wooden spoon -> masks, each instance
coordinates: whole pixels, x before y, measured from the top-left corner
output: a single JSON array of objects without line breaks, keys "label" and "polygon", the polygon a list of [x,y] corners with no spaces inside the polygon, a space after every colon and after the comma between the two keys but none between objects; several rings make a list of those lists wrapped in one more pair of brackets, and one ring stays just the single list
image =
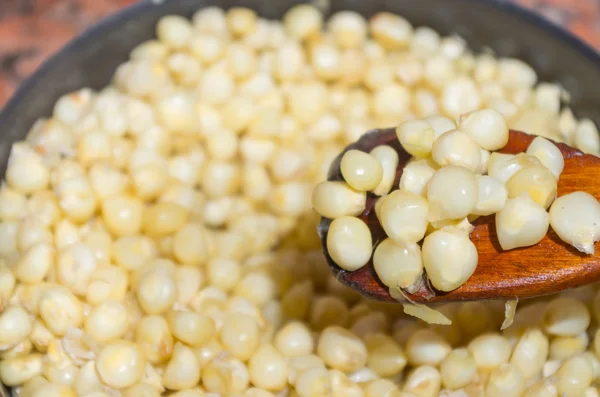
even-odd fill
[{"label": "wooden spoon", "polygon": [[[551,294],[600,280],[600,258],[596,255],[583,254],[570,245],[562,241],[551,228],[542,241],[534,246],[502,251],[496,233],[494,215],[476,219],[470,238],[476,246],[479,254],[479,263],[473,275],[459,288],[450,292],[435,291],[427,282],[413,294],[406,294],[407,299],[420,303],[524,298]],[[578,150],[564,144],[554,142],[565,157],[565,166],[558,183],[558,196],[581,190],[600,200],[600,158],[592,155],[587,155]],[[326,239],[331,219],[322,218],[318,229],[325,255],[333,273],[341,283],[352,288],[366,297],[382,301],[397,301],[390,296],[387,288],[375,274],[372,261],[357,271],[345,271],[335,264],[327,252]],[[343,180],[340,170],[340,161],[346,150],[355,149],[367,152],[380,145],[389,145],[398,152],[400,160],[393,187],[397,189],[402,170],[411,156],[402,149],[393,128],[369,131],[356,142],[348,146],[333,162],[327,180],[336,181]],[[369,193],[365,211],[359,217],[369,225],[375,245],[386,237],[375,215],[374,205],[379,197]],[[535,136],[511,130],[508,144],[498,152],[513,154],[525,152]],[[596,253],[600,248],[600,242],[596,246]]]}]

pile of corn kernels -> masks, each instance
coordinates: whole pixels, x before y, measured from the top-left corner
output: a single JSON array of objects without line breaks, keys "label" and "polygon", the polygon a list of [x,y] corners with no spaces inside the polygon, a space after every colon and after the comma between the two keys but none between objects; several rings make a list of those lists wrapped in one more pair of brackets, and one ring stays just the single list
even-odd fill
[{"label": "pile of corn kernels", "polygon": [[500,333],[504,302],[451,304],[439,309],[454,322],[447,326],[428,325],[402,313],[402,306],[365,301],[330,277],[316,233],[317,215],[311,208],[311,190],[323,179],[333,157],[370,128],[395,126],[406,120],[438,114],[453,118],[483,106],[500,111],[511,127],[569,143],[593,154],[600,150],[598,130],[590,120],[578,120],[561,103],[561,88],[538,81],[534,70],[519,60],[472,54],[459,37],[441,37],[428,27],[414,27],[402,17],[382,12],[368,21],[353,12],[339,12],[326,22],[315,8],[305,5],[292,8],[281,22],[264,20],[248,9],[203,8],[190,19],[166,15],[157,26],[157,39],[141,44],[117,71],[112,85],[97,93],[86,88],[59,99],[50,118],[36,122],[25,141],[14,144],[0,198],[0,380],[17,391],[19,397],[119,396],[126,397],[275,397],[598,396],[600,337],[595,336],[600,308],[594,285],[554,297],[522,302],[512,326]]}]

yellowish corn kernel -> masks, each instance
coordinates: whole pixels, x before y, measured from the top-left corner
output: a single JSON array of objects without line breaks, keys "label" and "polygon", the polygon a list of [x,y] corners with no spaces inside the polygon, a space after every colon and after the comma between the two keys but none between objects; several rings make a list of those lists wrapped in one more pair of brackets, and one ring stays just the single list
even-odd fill
[{"label": "yellowish corn kernel", "polygon": [[494,369],[490,374],[485,390],[486,396],[495,397],[517,397],[522,395],[525,390],[525,380],[523,376],[515,366],[511,364],[506,364]]},{"label": "yellowish corn kernel", "polygon": [[413,28],[407,20],[397,15],[386,12],[381,12],[373,16],[369,21],[369,29],[371,34],[376,41],[386,49],[391,50],[402,49],[408,46],[413,34]]},{"label": "yellowish corn kernel", "polygon": [[89,283],[85,298],[89,304],[94,305],[101,303],[108,300],[120,300],[124,298],[126,294],[129,278],[127,273],[125,270],[115,266],[100,266],[90,275]]},{"label": "yellowish corn kernel", "polygon": [[248,364],[248,368],[250,379],[252,384],[263,389],[274,391],[279,391],[284,389],[287,385],[288,369],[288,365],[284,356],[280,353],[270,344],[262,344],[253,354],[250,358]]},{"label": "yellowish corn kernel", "polygon": [[478,191],[477,180],[474,173],[463,167],[451,165],[440,169],[431,177],[427,190],[427,198],[429,202],[429,221],[436,221],[446,219],[461,219],[472,213],[477,203],[478,197]]},{"label": "yellowish corn kernel", "polygon": [[24,309],[18,306],[7,306],[0,315],[0,350],[5,351],[15,346],[28,337],[32,330],[32,322],[27,313]]},{"label": "yellowish corn kernel", "polygon": [[170,15],[161,18],[157,25],[157,36],[160,41],[173,48],[181,48],[186,45],[192,34],[192,27],[188,19],[180,16]]},{"label": "yellowish corn kernel", "polygon": [[124,388],[132,386],[140,380],[145,370],[145,358],[137,345],[127,341],[121,340],[117,340],[105,346],[98,355],[96,363],[96,367],[99,375],[103,382],[112,387],[117,388]]},{"label": "yellowish corn kernel", "polygon": [[423,272],[423,266],[420,247],[414,243],[405,243],[399,244],[388,238],[379,244],[374,251],[373,260],[374,269],[381,282],[390,288],[401,288],[405,289],[409,287],[419,280]]},{"label": "yellowish corn kernel", "polygon": [[419,366],[409,373],[404,384],[403,389],[404,394],[399,394],[403,397],[411,397],[415,396],[428,397],[433,397],[438,395],[441,387],[441,377],[439,372],[435,367],[425,365],[423,366]]},{"label": "yellowish corn kernel", "polygon": [[567,397],[578,396],[582,396],[587,388],[593,382],[593,370],[588,360],[583,355],[578,355],[563,362],[556,374],[557,384],[559,395]]},{"label": "yellowish corn kernel", "polygon": [[210,317],[193,312],[181,311],[171,311],[166,316],[172,335],[179,340],[193,347],[199,347],[214,337],[216,333],[216,328],[214,322]]},{"label": "yellowish corn kernel", "polygon": [[588,346],[589,340],[587,333],[583,332],[573,336],[557,336],[552,339],[549,350],[549,357],[553,360],[564,360],[579,354],[584,353]]},{"label": "yellowish corn kernel", "polygon": [[248,370],[244,363],[226,355],[221,357],[217,357],[202,369],[201,377],[203,386],[206,391],[222,395],[228,395],[241,392],[247,389],[250,380]]},{"label": "yellowish corn kernel", "polygon": [[493,151],[501,149],[508,143],[509,133],[508,127],[504,118],[499,112],[493,109],[483,109],[477,110],[461,116],[458,125],[459,129],[469,134],[476,144],[486,150]]},{"label": "yellowish corn kernel", "polygon": [[162,375],[161,383],[167,388],[173,390],[182,390],[194,387],[200,381],[200,366],[196,357],[191,348],[181,343],[176,343],[174,347],[173,354],[166,366]]},{"label": "yellowish corn kernel", "polygon": [[515,198],[509,199],[506,203],[505,207],[496,214],[496,230],[500,244],[503,250],[509,250],[514,248],[530,246],[536,244],[543,239],[547,232],[550,220],[549,214],[528,195],[524,195]]},{"label": "yellowish corn kernel", "polygon": [[39,375],[41,375],[43,367],[43,356],[40,354],[30,354],[23,357],[16,357],[0,361],[0,380],[2,384],[10,387],[14,386],[18,386]]},{"label": "yellowish corn kernel", "polygon": [[536,137],[529,146],[526,152],[528,155],[536,157],[542,165],[549,169],[554,175],[557,181],[564,168],[564,158],[559,148],[553,143],[542,137]]},{"label": "yellowish corn kernel", "polygon": [[426,159],[412,160],[403,168],[399,184],[400,191],[401,190],[407,191],[422,196],[426,196],[428,183],[431,178],[435,173],[438,167],[430,158]]},{"label": "yellowish corn kernel", "polygon": [[123,337],[128,330],[129,324],[128,314],[125,306],[119,302],[113,301],[109,301],[101,304],[93,308],[87,316],[84,323],[84,328],[85,332],[99,342],[104,342]]},{"label": "yellowish corn kernel", "polygon": [[286,30],[287,34],[296,39],[303,40],[315,35],[320,31],[323,24],[323,15],[317,8],[309,4],[299,4],[289,9],[283,17],[283,24]]},{"label": "yellowish corn kernel", "polygon": [[340,169],[345,181],[353,188],[360,191],[369,191],[375,189],[379,184],[383,176],[383,168],[378,160],[367,153],[356,150],[348,150],[343,156],[340,165]]},{"label": "yellowish corn kernel", "polygon": [[531,379],[538,375],[542,370],[545,363],[548,358],[549,348],[549,342],[547,337],[539,328],[530,328],[525,331],[516,344],[510,359],[510,363],[520,370],[526,380]]},{"label": "yellowish corn kernel", "polygon": [[308,355],[312,353],[314,348],[314,344],[313,337],[309,328],[304,324],[297,321],[293,321],[284,326],[275,334],[273,343],[276,349],[282,354],[287,357],[295,357]]},{"label": "yellowish corn kernel", "polygon": [[337,79],[341,73],[341,64],[342,60],[340,52],[333,42],[331,43],[325,40],[317,40],[316,42],[312,43],[309,48],[310,61],[313,70],[317,77],[324,81],[331,81]]},{"label": "yellowish corn kernel", "polygon": [[327,234],[327,245],[328,253],[336,264],[346,270],[351,271],[357,270],[366,264],[371,257],[373,247],[371,233],[367,225],[361,220],[357,218],[348,216],[344,216],[336,219],[331,223]]},{"label": "yellowish corn kernel", "polygon": [[509,341],[502,336],[494,333],[486,333],[477,337],[470,342],[467,347],[469,352],[475,361],[478,370],[491,370],[499,367],[504,364],[508,363],[511,352],[511,346]]},{"label": "yellowish corn kernel", "polygon": [[383,198],[377,214],[381,224],[387,235],[390,238],[398,243],[415,243],[419,241],[424,237],[428,222],[429,205],[426,199],[422,197],[412,193],[396,190]]},{"label": "yellowish corn kernel", "polygon": [[579,124],[577,128],[574,133],[574,143],[576,147],[577,147],[586,153],[597,155],[600,151],[600,139],[598,136],[598,129],[592,121],[588,119],[583,119]]},{"label": "yellowish corn kernel", "polygon": [[422,249],[423,260],[423,264],[429,279],[435,288],[444,291],[450,291],[455,289],[466,282],[474,272],[478,262],[478,255],[476,247],[469,239],[467,234],[459,230],[451,230],[439,230],[430,234],[425,238]]},{"label": "yellowish corn kernel", "polygon": [[322,216],[332,219],[339,218],[345,216],[355,216],[359,215],[364,211],[366,202],[366,194],[356,190],[349,186],[345,183],[340,181],[326,181],[318,184],[314,189],[312,195],[312,205],[315,211]]},{"label": "yellowish corn kernel", "polygon": [[523,168],[515,173],[506,183],[509,198],[516,198],[526,193],[539,205],[546,209],[550,207],[557,195],[557,180],[549,169],[540,165],[538,166],[530,166]]},{"label": "yellowish corn kernel", "polygon": [[346,372],[354,371],[364,366],[368,356],[367,349],[364,343],[356,336],[347,330],[337,326],[325,328],[319,338],[317,346],[317,352],[327,365],[333,368]]},{"label": "yellowish corn kernel", "polygon": [[328,372],[325,368],[319,367],[312,367],[300,372],[295,383],[295,390],[299,397],[310,397],[316,395],[326,395],[326,394],[330,388],[330,383],[328,377]]},{"label": "yellowish corn kernel", "polygon": [[410,154],[418,158],[426,157],[431,154],[432,146],[434,143],[434,131],[431,127],[430,124],[423,120],[412,120],[401,123],[396,129],[397,136],[403,148]]},{"label": "yellowish corn kernel", "polygon": [[433,160],[440,166],[454,165],[463,167],[475,172],[480,167],[481,161],[480,147],[475,142],[467,133],[459,130],[451,130],[444,133],[437,138],[433,144],[431,156]]},{"label": "yellowish corn kernel", "polygon": [[399,344],[391,337],[382,333],[369,333],[364,338],[368,353],[366,366],[373,371],[380,377],[389,377],[397,375],[405,368],[407,361],[405,353]]},{"label": "yellowish corn kernel", "polygon": [[540,163],[538,159],[525,153],[514,155],[498,153],[492,153],[488,162],[488,175],[497,179],[504,183],[507,183],[511,177],[521,169],[531,166],[539,165]]},{"label": "yellowish corn kernel", "polygon": [[174,341],[169,329],[168,324],[164,318],[156,315],[150,315],[142,318],[138,324],[135,334],[135,343],[139,346],[147,361],[154,365],[162,363],[168,360],[171,356],[173,352]]},{"label": "yellowish corn kernel", "polygon": [[83,308],[81,303],[70,290],[63,286],[55,285],[47,288],[42,292],[39,298],[39,315],[49,329],[57,336],[62,336],[66,334],[69,328],[78,327],[83,321]]},{"label": "yellowish corn kernel", "polygon": [[186,209],[176,204],[163,202],[152,205],[144,210],[142,230],[150,236],[163,236],[172,234],[179,230],[187,221],[189,214]]},{"label": "yellowish corn kernel", "polygon": [[249,359],[257,348],[259,344],[260,331],[259,326],[255,318],[247,314],[241,313],[231,313],[226,315],[224,320],[223,325],[220,329],[220,340],[224,348],[237,358],[244,361]]},{"label": "yellowish corn kernel", "polygon": [[381,180],[377,186],[371,191],[377,195],[382,196],[389,193],[395,180],[397,167],[399,162],[399,157],[396,151],[391,147],[387,145],[380,145],[373,149],[370,153],[371,156],[377,159],[380,163],[383,171]]},{"label": "yellowish corn kernel", "polygon": [[27,283],[39,283],[45,278],[54,265],[55,261],[55,250],[50,244],[44,243],[39,243],[28,249],[19,259],[12,270],[15,278],[20,282]]},{"label": "yellowish corn kernel", "polygon": [[452,350],[444,359],[440,365],[440,372],[442,384],[445,388],[453,390],[462,388],[473,382],[477,374],[475,361],[470,355],[466,348],[463,348]]},{"label": "yellowish corn kernel", "polygon": [[142,224],[143,203],[137,198],[129,196],[115,196],[105,200],[102,204],[102,217],[105,224],[109,231],[117,236],[130,235],[135,234],[140,231]]},{"label": "yellowish corn kernel", "polygon": [[550,209],[550,223],[553,229],[562,240],[578,249],[580,251],[589,254],[594,254],[594,244],[600,237],[600,205],[596,199],[588,193],[582,192],[575,192],[559,197],[555,201]]},{"label": "yellowish corn kernel", "polygon": [[227,11],[226,16],[227,25],[231,33],[235,36],[245,36],[251,33],[256,29],[257,17],[255,11],[248,8],[240,7],[233,7]]},{"label": "yellowish corn kernel", "polygon": [[498,212],[503,209],[506,204],[508,197],[508,193],[505,185],[498,180],[490,176],[484,175],[477,175],[478,191],[478,201],[475,208],[471,213],[475,215],[490,215]]},{"label": "yellowish corn kernel", "polygon": [[353,11],[339,11],[332,15],[327,23],[327,29],[332,35],[339,46],[343,48],[356,48],[361,46],[366,39],[367,29],[367,24],[363,16]]},{"label": "yellowish corn kernel", "polygon": [[577,335],[586,330],[590,323],[590,315],[587,307],[580,301],[571,297],[560,297],[551,301],[546,308],[543,318],[543,326],[546,333],[553,335]]}]

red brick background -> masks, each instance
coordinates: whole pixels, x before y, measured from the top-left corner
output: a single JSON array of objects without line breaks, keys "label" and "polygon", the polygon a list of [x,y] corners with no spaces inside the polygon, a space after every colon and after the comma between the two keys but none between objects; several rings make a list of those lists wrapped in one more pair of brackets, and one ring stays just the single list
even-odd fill
[{"label": "red brick background", "polygon": [[[0,0],[0,107],[4,104],[21,81],[29,75],[51,54],[60,48],[75,35],[103,17],[135,1],[136,0]],[[600,0],[512,0],[535,10],[555,22],[567,28],[595,47],[600,50]]]}]

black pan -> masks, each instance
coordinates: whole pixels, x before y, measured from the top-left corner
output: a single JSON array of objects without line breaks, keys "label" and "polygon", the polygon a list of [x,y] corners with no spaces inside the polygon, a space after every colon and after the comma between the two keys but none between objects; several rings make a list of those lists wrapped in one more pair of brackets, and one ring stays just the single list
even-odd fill
[{"label": "black pan", "polygon": [[[530,12],[503,0],[330,0],[328,13],[343,9],[353,9],[368,17],[379,11],[390,11],[404,16],[416,26],[427,25],[443,34],[456,33],[466,39],[470,47],[477,52],[489,47],[500,55],[521,58],[535,68],[542,81],[558,82],[570,92],[572,108],[578,117],[588,117],[600,126],[600,55],[574,36]],[[84,87],[99,89],[108,84],[117,66],[126,60],[128,53],[138,44],[154,35],[154,27],[159,18],[166,14],[178,14],[188,16],[203,6],[216,5],[226,8],[233,6],[245,6],[255,9],[266,18],[279,18],[293,5],[304,1],[293,0],[145,0],[125,9],[99,23],[73,41],[48,61],[22,85],[0,114],[0,175],[4,173],[11,145],[16,141],[22,139],[37,119],[50,115],[55,102],[63,94]],[[0,397],[7,395],[0,389]]]}]

